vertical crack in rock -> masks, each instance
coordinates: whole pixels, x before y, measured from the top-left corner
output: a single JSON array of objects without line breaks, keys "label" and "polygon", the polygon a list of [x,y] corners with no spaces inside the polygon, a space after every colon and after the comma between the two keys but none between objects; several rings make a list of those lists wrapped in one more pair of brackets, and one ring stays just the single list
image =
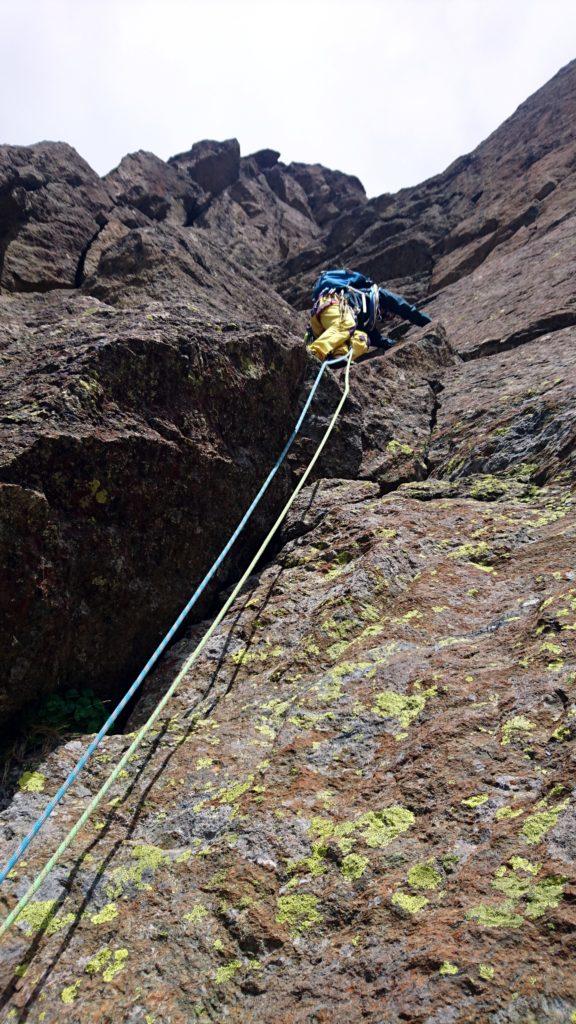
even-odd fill
[{"label": "vertical crack in rock", "polygon": [[430,418],[429,427],[429,438],[424,458],[426,469],[425,480],[431,475],[432,469],[430,458],[430,451],[432,444],[434,432],[436,428],[438,418],[438,414],[441,407],[440,395],[444,389],[444,385],[437,379],[435,380],[429,380],[428,383],[433,395],[433,401]]},{"label": "vertical crack in rock", "polygon": [[83,248],[79,258],[75,276],[75,287],[80,288],[84,282],[85,276],[85,264],[90,250],[108,224],[108,220],[104,220],[97,230]]}]

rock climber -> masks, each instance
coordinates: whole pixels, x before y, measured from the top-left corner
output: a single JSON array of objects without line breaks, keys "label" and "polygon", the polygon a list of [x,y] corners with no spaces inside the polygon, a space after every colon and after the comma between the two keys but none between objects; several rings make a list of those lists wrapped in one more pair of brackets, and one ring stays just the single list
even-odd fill
[{"label": "rock climber", "polygon": [[376,284],[369,278],[358,272],[345,269],[332,269],[323,272],[315,283],[312,294],[314,304],[310,314],[310,324],[306,337],[309,351],[321,360],[331,356],[345,355],[352,348],[354,361],[367,352],[370,347],[387,348],[394,344],[393,340],[383,336],[378,325],[394,316],[399,316],[418,326],[423,326],[431,322],[431,318],[400,296]]}]

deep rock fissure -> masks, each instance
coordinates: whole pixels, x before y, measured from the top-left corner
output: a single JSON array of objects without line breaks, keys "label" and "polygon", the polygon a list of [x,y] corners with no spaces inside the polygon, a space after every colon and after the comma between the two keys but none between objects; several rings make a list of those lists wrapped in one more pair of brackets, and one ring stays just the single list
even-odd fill
[{"label": "deep rock fissure", "polygon": [[98,229],[86,244],[82,250],[78,262],[75,277],[75,287],[80,288],[84,282],[85,276],[85,263],[89,252],[93,245],[97,240],[104,229],[107,225],[109,221],[105,220],[103,224]]},{"label": "deep rock fissure", "polygon": [[430,458],[430,451],[433,435],[437,425],[438,416],[441,405],[439,396],[444,389],[444,385],[439,380],[435,379],[427,381],[433,395],[433,401],[429,423],[429,438],[427,447],[424,456],[424,460],[426,471],[424,479],[428,479],[432,472],[432,468]]},{"label": "deep rock fissure", "polygon": [[2,226],[2,237],[0,241],[0,295],[2,292],[2,281],[5,258],[9,245],[18,235],[22,223],[20,211],[10,192],[4,194],[0,193],[0,223]]}]

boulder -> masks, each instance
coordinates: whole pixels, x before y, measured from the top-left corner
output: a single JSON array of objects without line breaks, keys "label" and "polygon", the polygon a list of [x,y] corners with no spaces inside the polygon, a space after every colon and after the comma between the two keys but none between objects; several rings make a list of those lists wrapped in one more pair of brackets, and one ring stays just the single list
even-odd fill
[{"label": "boulder", "polygon": [[191,224],[208,201],[208,194],[187,174],[174,165],[164,162],[152,153],[140,151],[124,157],[119,165],[104,178],[117,205],[136,208],[153,221],[167,221],[174,224],[183,225]]},{"label": "boulder", "polygon": [[[193,312],[185,301],[173,306],[148,301],[121,311],[91,297],[62,294],[0,302],[1,335],[10,339],[2,354],[3,381],[2,452],[0,467],[0,561],[3,575],[0,710],[2,718],[58,688],[89,687],[104,698],[114,696],[141,667],[230,534],[283,445],[296,411],[305,368],[305,350],[283,329],[260,326],[249,327],[221,319],[218,325]],[[228,561],[225,574],[232,575],[291,482],[285,471]]]},{"label": "boulder", "polygon": [[237,139],[231,139],[221,142],[206,140],[194,144],[189,151],[171,157],[168,162],[199,185],[203,190],[213,196],[217,195],[237,180],[240,172],[240,147]]}]

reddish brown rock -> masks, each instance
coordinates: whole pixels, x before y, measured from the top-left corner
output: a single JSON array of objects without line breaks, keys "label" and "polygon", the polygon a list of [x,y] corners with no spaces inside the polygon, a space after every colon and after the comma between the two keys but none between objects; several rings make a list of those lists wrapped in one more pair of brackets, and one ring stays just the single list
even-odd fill
[{"label": "reddish brown rock", "polygon": [[294,182],[285,183],[285,175],[281,173],[274,179],[265,171],[253,175],[244,167],[244,173],[238,181],[214,200],[206,211],[198,218],[197,227],[205,230],[209,237],[217,239],[228,254],[253,273],[261,277],[271,262],[275,262],[300,249],[320,234],[320,229],[306,206],[306,196]]},{"label": "reddish brown rock", "polygon": [[212,195],[217,195],[238,179],[240,168],[240,147],[237,139],[230,139],[223,142],[207,140],[194,144],[189,151],[171,157],[169,163],[191,179],[205,191]]},{"label": "reddish brown rock", "polygon": [[[50,1020],[143,1020],[150,1016],[173,1022],[226,1017],[235,1021],[441,1020],[472,1021],[570,1020],[576,1000],[576,985],[569,964],[575,926],[571,897],[575,889],[572,793],[574,634],[574,502],[551,490],[526,503],[452,500],[424,503],[394,494],[380,500],[374,484],[341,482],[305,493],[293,516],[281,558],[253,580],[239,609],[218,629],[208,652],[186,678],[166,717],[98,816],[39,897],[33,910],[4,942],[4,979],[11,1009],[35,1017],[44,1006]],[[22,892],[44,855],[85,805],[81,794],[69,801],[12,882],[15,895]],[[149,689],[132,726],[143,720],[202,632],[180,644]],[[53,791],[76,754],[69,745],[40,767],[46,795]],[[22,793],[5,819],[5,837],[30,821],[37,803]],[[128,741],[117,737],[107,742],[89,786],[95,789]]]},{"label": "reddish brown rock", "polygon": [[82,255],[104,222],[112,201],[104,183],[72,147],[62,143],[43,142],[31,147],[0,146],[0,291],[46,291],[54,288],[75,287]]},{"label": "reddish brown rock", "polygon": [[[472,153],[456,160],[444,173],[394,195],[380,196],[338,218],[330,227],[325,239],[287,261],[277,274],[281,292],[304,309],[313,280],[327,263],[354,267],[417,298],[467,276],[502,247],[517,249],[535,236],[548,251],[548,261],[542,269],[540,280],[548,278],[557,244],[546,236],[565,216],[574,214],[574,175],[576,148],[573,129],[576,64],[574,60],[521,106],[515,113]],[[535,301],[545,303],[545,295]]]},{"label": "reddish brown rock", "polygon": [[[212,558],[225,541],[284,442],[304,377],[305,351],[277,327],[242,328],[236,323],[209,324],[186,307],[148,304],[122,312],[96,300],[70,296],[3,300],[0,316],[14,336],[2,353],[3,381],[0,560],[3,566],[1,717],[37,696],[68,685],[90,686],[110,696],[139,668],[195,587]],[[254,542],[271,507],[268,502],[245,537],[246,546]],[[271,497],[274,504],[285,493],[290,480],[285,474]],[[231,573],[246,549],[242,544],[226,569]],[[252,447],[256,430],[260,436],[257,448]]]},{"label": "reddish brown rock", "polygon": [[[430,454],[433,475],[454,479],[480,473],[492,478],[496,490],[518,477],[541,484],[556,479],[575,481],[576,474],[576,328],[572,327],[539,337],[525,347],[462,364],[444,375],[436,428]],[[468,394],[465,410],[462,401],[462,394]]]},{"label": "reddish brown rock", "polygon": [[302,188],[307,196],[310,207],[319,225],[325,227],[348,210],[361,206],[366,200],[365,190],[358,178],[329,169],[320,164],[310,165],[299,163],[291,163],[287,168],[287,172]]},{"label": "reddish brown rock", "polygon": [[298,322],[294,312],[269,285],[259,281],[245,268],[235,263],[226,250],[206,233],[196,228],[183,229],[172,225],[160,224],[127,230],[120,224],[114,232],[108,226],[95,242],[95,253],[89,250],[86,259],[86,270],[91,271],[82,284],[82,292],[117,306],[127,307],[153,299],[168,305],[173,302],[188,301],[191,312],[217,319],[229,317],[254,323],[276,323],[288,327]]},{"label": "reddish brown rock", "polygon": [[169,222],[180,225],[191,224],[208,200],[208,194],[186,173],[177,166],[166,163],[151,153],[140,151],[125,157],[117,167],[107,175],[105,180],[117,205],[137,208],[152,220]]}]

